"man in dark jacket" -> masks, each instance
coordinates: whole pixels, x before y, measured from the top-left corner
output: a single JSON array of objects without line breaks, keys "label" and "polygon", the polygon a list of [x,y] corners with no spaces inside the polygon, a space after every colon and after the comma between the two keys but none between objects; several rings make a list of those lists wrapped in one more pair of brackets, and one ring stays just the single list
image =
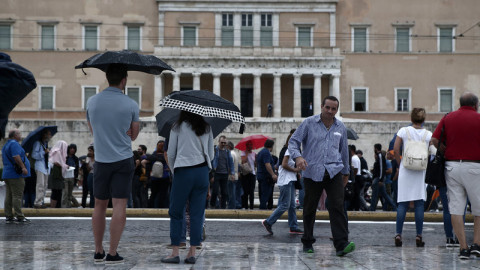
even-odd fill
[{"label": "man in dark jacket", "polygon": [[378,203],[379,194],[384,198],[384,202],[391,204],[394,211],[396,211],[396,204],[394,204],[390,196],[386,192],[384,182],[386,175],[387,166],[386,165],[386,158],[384,153],[382,153],[382,145],[378,143],[374,145],[375,159],[374,167],[372,173],[373,173],[372,190],[372,196],[370,208],[370,211],[375,211]]}]

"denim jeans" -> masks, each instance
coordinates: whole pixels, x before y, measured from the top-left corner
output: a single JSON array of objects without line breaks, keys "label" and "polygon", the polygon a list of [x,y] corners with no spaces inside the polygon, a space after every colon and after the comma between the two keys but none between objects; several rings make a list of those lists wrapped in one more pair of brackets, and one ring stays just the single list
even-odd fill
[{"label": "denim jeans", "polygon": [[447,189],[446,185],[445,187],[440,187],[439,190],[441,200],[443,208],[443,214],[444,228],[445,234],[447,238],[453,238],[453,229],[451,221],[451,217],[448,206]]},{"label": "denim jeans", "polygon": [[[422,235],[424,216],[424,200],[415,200],[414,203],[415,215],[415,219],[416,231],[417,235]],[[397,210],[396,229],[396,234],[400,234],[401,235],[403,230],[403,226],[408,208],[409,208],[409,201],[403,201],[405,202],[400,202],[399,201]]]},{"label": "denim jeans", "polygon": [[287,185],[279,186],[280,194],[278,200],[278,205],[274,212],[270,216],[266,221],[268,224],[272,225],[282,216],[284,212],[288,210],[288,221],[290,229],[297,229],[298,227],[296,212],[295,203],[295,188],[294,183],[296,182],[291,181]]},{"label": "denim jeans", "polygon": [[203,167],[185,168],[176,168],[174,174],[174,178],[172,182],[172,187],[170,197],[170,206],[169,210],[170,222],[170,230],[171,244],[175,246],[179,245],[181,240],[184,221],[186,203],[189,201],[190,212],[190,243],[192,246],[196,246],[200,245],[204,219],[205,209],[205,202],[209,185],[208,166],[201,166]]},{"label": "denim jeans", "polygon": [[372,182],[372,196],[370,208],[370,211],[375,211],[378,203],[379,195],[383,197],[384,198],[386,203],[388,203],[392,205],[393,211],[396,211],[397,209],[396,205],[391,198],[387,193],[385,188],[385,184],[380,184],[379,178],[375,178]]},{"label": "denim jeans", "polygon": [[242,207],[242,203],[243,189],[242,184],[240,180],[240,179],[235,181],[235,193],[236,209],[241,209]]},{"label": "denim jeans", "polygon": [[236,182],[238,181],[232,181],[228,180],[227,183],[228,202],[228,209],[236,209]]}]

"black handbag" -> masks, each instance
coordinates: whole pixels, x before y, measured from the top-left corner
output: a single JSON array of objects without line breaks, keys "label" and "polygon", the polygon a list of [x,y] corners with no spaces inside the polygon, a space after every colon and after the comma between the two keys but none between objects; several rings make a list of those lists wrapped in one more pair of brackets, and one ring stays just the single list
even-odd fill
[{"label": "black handbag", "polygon": [[443,139],[444,131],[444,125],[441,132],[439,146],[433,159],[429,161],[426,171],[425,182],[427,184],[439,187],[446,187],[445,170],[445,160],[444,153],[440,150],[442,143],[445,145],[444,138]]}]

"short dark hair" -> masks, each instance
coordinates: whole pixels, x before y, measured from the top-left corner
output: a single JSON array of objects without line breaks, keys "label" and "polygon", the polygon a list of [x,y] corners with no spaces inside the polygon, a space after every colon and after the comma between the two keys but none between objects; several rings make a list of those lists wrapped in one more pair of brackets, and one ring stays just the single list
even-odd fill
[{"label": "short dark hair", "polygon": [[424,123],[426,117],[426,113],[425,109],[421,108],[413,108],[411,112],[411,119],[412,123],[416,124],[420,124]]},{"label": "short dark hair", "polygon": [[229,141],[228,140],[227,144],[230,148],[234,149],[234,145],[233,142]]},{"label": "short dark hair", "polygon": [[8,138],[10,139],[14,138],[15,134],[16,134],[17,130],[11,130],[10,132],[9,130]]},{"label": "short dark hair", "polygon": [[334,96],[329,96],[325,97],[322,101],[322,104],[320,105],[324,106],[325,105],[325,101],[328,100],[336,101],[337,103],[337,110],[339,106],[339,100]]},{"label": "short dark hair", "polygon": [[94,147],[95,146],[91,145],[90,146],[89,145],[87,149],[90,150],[94,151]]},{"label": "short dark hair", "polygon": [[356,153],[356,146],[352,144],[353,145],[349,145],[349,147],[350,151],[354,151],[352,152]]},{"label": "short dark hair", "polygon": [[114,86],[119,85],[122,79],[126,78],[128,75],[126,66],[121,64],[110,64],[106,72],[106,77],[109,84],[109,85]]},{"label": "short dark hair", "polygon": [[144,145],[139,145],[139,146],[146,155],[147,149],[148,148]]},{"label": "short dark hair", "polygon": [[71,148],[75,149],[75,152],[77,152],[77,145],[72,143],[72,144],[69,145],[67,149],[67,155],[69,153],[70,149],[73,149]]},{"label": "short dark hair", "polygon": [[356,152],[357,156],[359,154],[363,156],[363,151],[361,150],[357,150]]},{"label": "short dark hair", "polygon": [[374,150],[375,148],[376,150],[381,151],[382,149],[382,145],[380,143],[376,143],[374,146]]},{"label": "short dark hair", "polygon": [[469,106],[473,107],[477,105],[479,101],[478,97],[472,93],[464,93],[460,98],[459,103],[460,101],[460,106]]},{"label": "short dark hair", "polygon": [[270,139],[267,139],[264,144],[264,147],[267,148],[272,148],[274,144],[274,141]]}]

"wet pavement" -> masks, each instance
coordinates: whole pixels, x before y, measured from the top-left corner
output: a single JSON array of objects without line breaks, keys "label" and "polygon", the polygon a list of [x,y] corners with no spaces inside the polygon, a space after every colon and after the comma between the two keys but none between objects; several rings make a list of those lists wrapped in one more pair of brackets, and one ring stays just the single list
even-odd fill
[{"label": "wet pavement", "polygon": [[[282,219],[273,226],[274,235],[269,235],[261,225],[261,219],[252,220],[230,219],[207,219],[206,224],[207,237],[201,249],[197,251],[197,263],[189,266],[183,262],[188,250],[180,250],[181,263],[177,265],[160,263],[162,257],[169,255],[169,220],[165,218],[128,218],[127,223],[118,251],[125,259],[125,264],[113,266],[96,265],[92,262],[94,249],[90,218],[72,217],[32,217],[30,225],[21,225],[0,223],[0,269],[296,269],[480,269],[480,258],[473,257],[465,261],[458,259],[458,248],[446,248],[442,223],[436,222],[425,223],[423,236],[426,243],[425,248],[416,248],[415,243],[415,225],[411,222],[407,222],[404,227],[404,246],[399,248],[394,246],[395,222],[363,221],[350,221],[349,226],[351,240],[356,243],[357,249],[344,257],[337,257],[330,238],[330,227],[328,221],[318,221],[315,226],[315,236],[317,240],[314,254],[303,254],[299,235],[289,235],[288,223]],[[473,226],[469,222],[466,227],[468,240],[471,244],[473,234]],[[108,229],[105,239],[105,248],[108,248]]]}]

